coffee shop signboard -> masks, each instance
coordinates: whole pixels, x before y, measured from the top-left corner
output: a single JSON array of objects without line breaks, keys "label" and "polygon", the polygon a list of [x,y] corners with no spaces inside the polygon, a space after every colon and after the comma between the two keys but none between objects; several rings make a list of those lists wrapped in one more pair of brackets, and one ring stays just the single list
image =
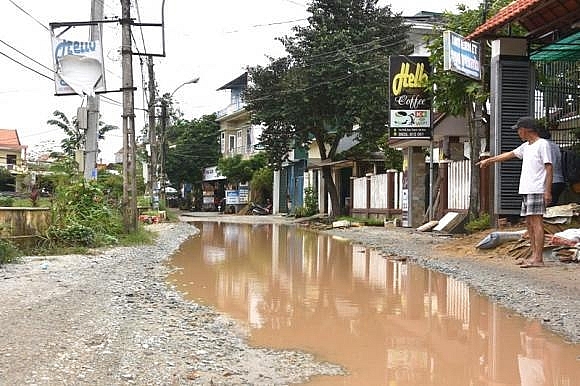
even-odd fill
[{"label": "coffee shop signboard", "polygon": [[432,107],[431,96],[427,88],[430,72],[430,65],[427,57],[409,56],[390,56],[390,110],[389,135],[391,139],[431,139],[432,131]]}]

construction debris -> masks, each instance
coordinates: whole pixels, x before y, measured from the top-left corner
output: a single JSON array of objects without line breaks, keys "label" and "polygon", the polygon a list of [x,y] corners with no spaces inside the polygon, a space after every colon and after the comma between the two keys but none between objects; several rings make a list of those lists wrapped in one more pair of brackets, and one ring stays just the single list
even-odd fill
[{"label": "construction debris", "polygon": [[494,248],[505,242],[509,241],[518,240],[522,238],[526,231],[522,230],[520,231],[515,231],[511,232],[503,231],[496,231],[489,234],[476,245],[476,248],[483,249],[489,249]]},{"label": "construction debris", "polygon": [[455,228],[459,226],[466,216],[465,214],[454,212],[448,212],[440,219],[438,225],[432,230],[437,231],[451,233],[455,230]]},{"label": "construction debris", "polygon": [[552,256],[562,262],[579,262],[580,254],[580,229],[574,228],[570,228],[561,232],[557,232],[550,237],[548,241],[548,246],[554,247]]}]

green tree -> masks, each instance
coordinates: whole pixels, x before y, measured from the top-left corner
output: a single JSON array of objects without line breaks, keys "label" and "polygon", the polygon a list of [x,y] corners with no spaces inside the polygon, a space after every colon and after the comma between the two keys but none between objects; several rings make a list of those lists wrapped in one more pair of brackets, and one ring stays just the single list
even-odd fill
[{"label": "green tree", "polygon": [[[446,12],[443,16],[443,23],[434,29],[439,33],[427,36],[427,46],[430,52],[430,61],[433,70],[429,80],[434,90],[434,105],[437,111],[454,116],[465,117],[468,123],[471,149],[470,157],[472,169],[476,170],[475,163],[479,161],[480,147],[480,138],[489,138],[489,113],[485,107],[489,96],[489,79],[485,76],[489,74],[488,68],[490,59],[490,51],[484,41],[480,53],[483,65],[482,72],[484,78],[480,81],[474,80],[453,72],[443,70],[444,58],[443,31],[448,30],[466,36],[477,28],[489,15],[493,15],[504,6],[511,2],[510,0],[485,1],[476,9],[470,9],[464,5],[458,5],[458,14]],[[479,217],[480,187],[479,173],[471,173],[470,203],[468,216],[471,220]],[[490,9],[486,7],[491,4]]]},{"label": "green tree", "polygon": [[216,117],[212,114],[191,121],[180,119],[173,125],[168,128],[167,137],[167,152],[165,169],[170,182],[178,186],[183,183],[201,183],[202,179],[203,168],[209,165],[215,165],[219,158],[220,153],[219,132],[219,126],[216,121]]},{"label": "green tree", "polygon": [[240,154],[237,154],[231,157],[222,157],[218,162],[218,169],[222,175],[227,177],[229,182],[236,184],[250,182],[252,179],[255,172],[267,166],[267,159],[265,153],[259,153],[248,159],[244,160]]},{"label": "green tree", "polygon": [[256,170],[253,174],[250,184],[252,192],[252,200],[260,203],[265,204],[267,199],[272,199],[273,179],[273,170],[269,166],[265,166],[261,168]]},{"label": "green tree", "polygon": [[[379,7],[377,0],[313,0],[307,10],[311,14],[308,26],[294,28],[295,35],[279,38],[288,53],[286,57],[271,60],[267,67],[258,66],[248,69],[252,82],[245,95],[248,107],[253,113],[253,122],[265,124],[261,142],[275,168],[280,168],[290,149],[316,141],[322,160],[334,160],[337,156],[338,143],[345,135],[356,134],[358,140],[372,145],[376,149],[376,143],[384,133],[388,115],[388,90],[389,56],[393,54],[409,54],[412,48],[406,43],[408,27],[404,25],[402,17],[392,13],[390,6]],[[330,166],[323,166],[322,174],[334,211],[339,208],[338,190],[332,178]]]},{"label": "green tree", "polygon": [[229,182],[236,184],[250,182],[251,200],[264,203],[267,198],[271,198],[272,194],[273,174],[273,170],[268,164],[267,154],[263,153],[258,153],[248,159],[243,159],[241,155],[237,154],[231,157],[222,157],[218,162],[218,169],[222,175],[226,176]]},{"label": "green tree", "polygon": [[[63,130],[66,136],[61,142],[61,147],[66,156],[74,157],[76,149],[83,149],[86,137],[86,129],[82,129],[79,127],[79,123],[76,117],[71,120],[61,111],[55,110],[53,114],[55,118],[47,121],[47,124],[58,127]],[[106,133],[112,130],[119,129],[115,126],[109,125],[99,121],[97,135],[98,140],[103,140]]]}]

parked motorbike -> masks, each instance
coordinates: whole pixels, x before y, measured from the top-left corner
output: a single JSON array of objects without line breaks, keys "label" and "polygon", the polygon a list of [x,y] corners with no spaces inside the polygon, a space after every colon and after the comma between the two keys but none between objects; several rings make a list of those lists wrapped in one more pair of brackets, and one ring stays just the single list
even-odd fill
[{"label": "parked motorbike", "polygon": [[264,207],[252,202],[251,204],[250,202],[250,210],[249,212],[253,215],[269,215],[270,213],[270,209],[266,207]]}]

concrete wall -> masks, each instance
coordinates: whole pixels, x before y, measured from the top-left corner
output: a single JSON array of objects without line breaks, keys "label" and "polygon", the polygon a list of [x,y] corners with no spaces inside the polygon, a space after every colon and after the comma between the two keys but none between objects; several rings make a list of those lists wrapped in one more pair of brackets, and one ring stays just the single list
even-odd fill
[{"label": "concrete wall", "polygon": [[51,212],[49,208],[8,207],[0,207],[0,236],[9,238],[14,237],[33,236],[42,234],[49,228],[51,217]]}]

